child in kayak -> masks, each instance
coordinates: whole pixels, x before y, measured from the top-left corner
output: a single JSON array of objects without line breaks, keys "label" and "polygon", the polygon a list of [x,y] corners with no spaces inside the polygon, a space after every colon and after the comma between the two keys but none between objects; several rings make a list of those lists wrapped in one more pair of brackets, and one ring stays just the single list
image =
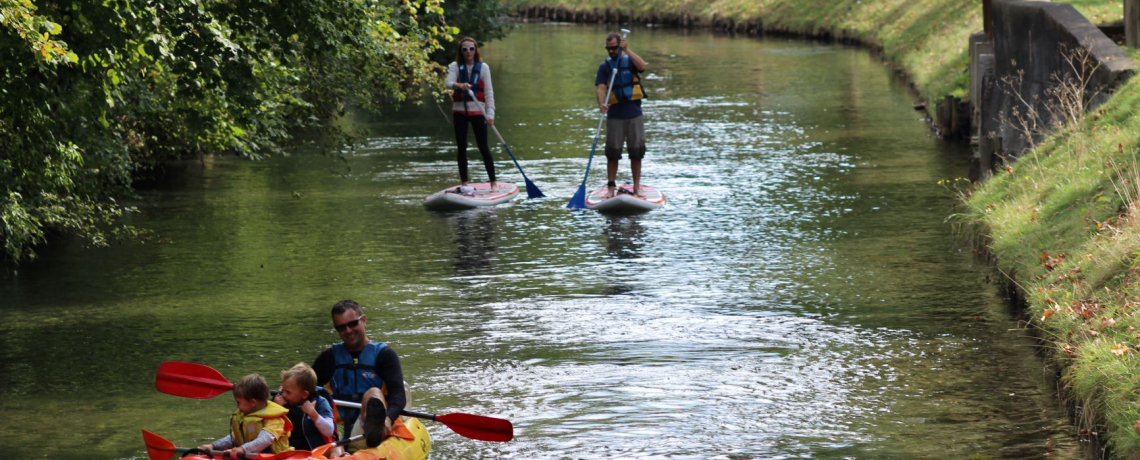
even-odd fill
[{"label": "child in kayak", "polygon": [[246,453],[260,453],[264,451],[278,453],[293,450],[288,441],[292,427],[287,416],[288,410],[274,402],[269,401],[269,388],[264,378],[257,374],[251,374],[244,377],[235,384],[232,391],[237,408],[230,418],[230,434],[209,444],[198,446],[203,450],[225,450],[229,458],[241,458]]},{"label": "child in kayak", "polygon": [[288,410],[288,418],[294,428],[289,438],[289,444],[294,448],[300,450],[312,450],[322,445],[337,440],[331,405],[327,399],[319,394],[316,385],[317,377],[315,372],[307,363],[302,362],[281,373],[281,389],[274,401]]}]

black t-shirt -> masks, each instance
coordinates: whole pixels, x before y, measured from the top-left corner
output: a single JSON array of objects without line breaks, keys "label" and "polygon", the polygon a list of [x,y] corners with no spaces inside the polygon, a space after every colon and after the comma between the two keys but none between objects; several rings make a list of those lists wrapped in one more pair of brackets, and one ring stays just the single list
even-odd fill
[{"label": "black t-shirt", "polygon": [[[385,397],[388,403],[387,414],[390,419],[395,421],[406,404],[406,397],[404,389],[402,370],[398,356],[391,346],[386,346],[378,352],[374,368],[375,372],[386,385],[388,393]],[[312,366],[317,376],[317,386],[324,386],[330,381],[336,368],[335,353],[331,347],[322,352],[316,359]],[[359,358],[360,351],[350,352],[354,358]]]}]

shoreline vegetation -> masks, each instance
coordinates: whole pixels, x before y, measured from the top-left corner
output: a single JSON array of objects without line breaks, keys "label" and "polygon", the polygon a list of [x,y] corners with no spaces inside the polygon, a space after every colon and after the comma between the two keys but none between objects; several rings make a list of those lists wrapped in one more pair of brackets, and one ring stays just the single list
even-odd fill
[{"label": "shoreline vegetation", "polygon": [[351,0],[298,0],[290,3],[180,0],[141,3],[119,0],[0,0],[0,135],[0,255],[8,266],[36,258],[36,249],[67,235],[79,236],[88,246],[104,246],[116,238],[137,239],[145,232],[129,225],[123,215],[136,211],[128,204],[140,187],[163,180],[162,169],[177,161],[213,154],[235,155],[250,159],[285,154],[308,142],[318,142],[334,157],[357,140],[336,121],[351,106],[374,111],[443,91],[440,60],[449,59],[449,45],[460,31],[489,39],[504,36],[506,11],[498,3],[473,0],[385,0],[370,3]]},{"label": "shoreline vegetation", "polygon": [[[171,160],[209,153],[231,153],[253,158],[282,151],[295,132],[329,131],[335,114],[348,102],[367,108],[412,97],[434,78],[429,53],[461,31],[443,21],[444,6],[475,9],[490,3],[463,0],[390,2],[375,10],[347,0],[303,0],[281,9],[185,0],[143,6],[115,0],[100,2],[24,1],[0,1],[0,60],[5,66],[0,104],[0,241],[9,260],[28,260],[53,232],[71,232],[98,246],[114,236],[113,223],[132,208],[115,201],[130,196],[139,172]],[[1060,385],[1074,410],[1083,438],[1105,443],[1116,458],[1140,458],[1140,142],[1140,79],[1135,78],[1119,88],[1110,102],[1071,122],[979,185],[959,189],[965,205],[951,220],[982,247],[1024,300],[1028,318],[1060,374]],[[948,95],[967,96],[968,35],[982,30],[981,2],[974,0],[629,0],[616,10],[601,0],[503,0],[496,5],[518,13],[543,7],[585,18],[723,28],[746,33],[777,33],[851,41],[880,51],[887,62],[908,76],[921,99],[934,102]],[[1078,11],[1097,24],[1121,20],[1123,1],[1069,0]]]},{"label": "shoreline vegetation", "polygon": [[[1047,364],[1058,373],[1058,388],[1074,415],[1080,438],[1106,450],[1113,458],[1140,459],[1140,322],[1140,137],[1140,79],[1134,78],[1121,86],[1107,103],[1069,121],[983,182],[964,186],[965,179],[949,178],[942,183],[962,198],[962,209],[950,219],[981,253],[986,253],[1024,305],[1027,326],[1040,339]],[[635,0],[616,11],[600,0],[506,0],[518,15],[539,11],[565,21],[663,23],[687,27],[707,27],[750,34],[798,35],[854,42],[881,51],[885,60],[908,76],[921,99],[934,102],[947,95],[965,97],[968,91],[968,36],[983,29],[981,1],[880,0]],[[1095,25],[1122,21],[1123,1],[1075,0],[1068,2]],[[1140,58],[1138,50],[1125,50],[1134,59]]]}]

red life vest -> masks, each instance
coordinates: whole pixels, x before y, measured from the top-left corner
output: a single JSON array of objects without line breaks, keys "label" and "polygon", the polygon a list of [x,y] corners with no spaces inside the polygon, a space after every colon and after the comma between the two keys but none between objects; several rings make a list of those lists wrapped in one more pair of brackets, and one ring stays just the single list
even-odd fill
[{"label": "red life vest", "polygon": [[[481,77],[482,62],[475,62],[471,67],[471,81],[468,81],[468,66],[464,63],[458,63],[458,83],[471,83],[471,91],[475,93],[476,100],[484,102],[484,84]],[[472,101],[471,96],[465,91],[455,90],[452,95],[453,101],[455,102]]]}]

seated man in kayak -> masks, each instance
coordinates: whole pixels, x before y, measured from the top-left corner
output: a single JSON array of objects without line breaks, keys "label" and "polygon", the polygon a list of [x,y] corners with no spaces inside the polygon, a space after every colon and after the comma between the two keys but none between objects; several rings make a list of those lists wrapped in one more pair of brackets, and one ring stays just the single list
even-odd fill
[{"label": "seated man in kayak", "polygon": [[360,410],[343,407],[337,408],[345,427],[345,438],[363,431],[367,447],[375,447],[390,435],[393,424],[399,417],[406,403],[403,375],[398,355],[392,348],[385,343],[370,340],[366,332],[367,317],[363,313],[360,305],[351,300],[342,300],[333,306],[331,313],[334,327],[343,341],[323,351],[315,360],[313,367],[317,375],[317,386],[328,385],[335,399],[362,403],[366,409],[367,418],[360,420]]},{"label": "seated man in kayak", "polygon": [[232,391],[238,410],[231,415],[230,426],[230,434],[209,444],[198,446],[202,450],[225,450],[228,458],[242,458],[247,453],[255,454],[264,451],[276,453],[294,450],[287,442],[292,428],[287,418],[288,410],[269,400],[269,390],[266,381],[259,374],[251,374],[244,377],[235,384]]}]

